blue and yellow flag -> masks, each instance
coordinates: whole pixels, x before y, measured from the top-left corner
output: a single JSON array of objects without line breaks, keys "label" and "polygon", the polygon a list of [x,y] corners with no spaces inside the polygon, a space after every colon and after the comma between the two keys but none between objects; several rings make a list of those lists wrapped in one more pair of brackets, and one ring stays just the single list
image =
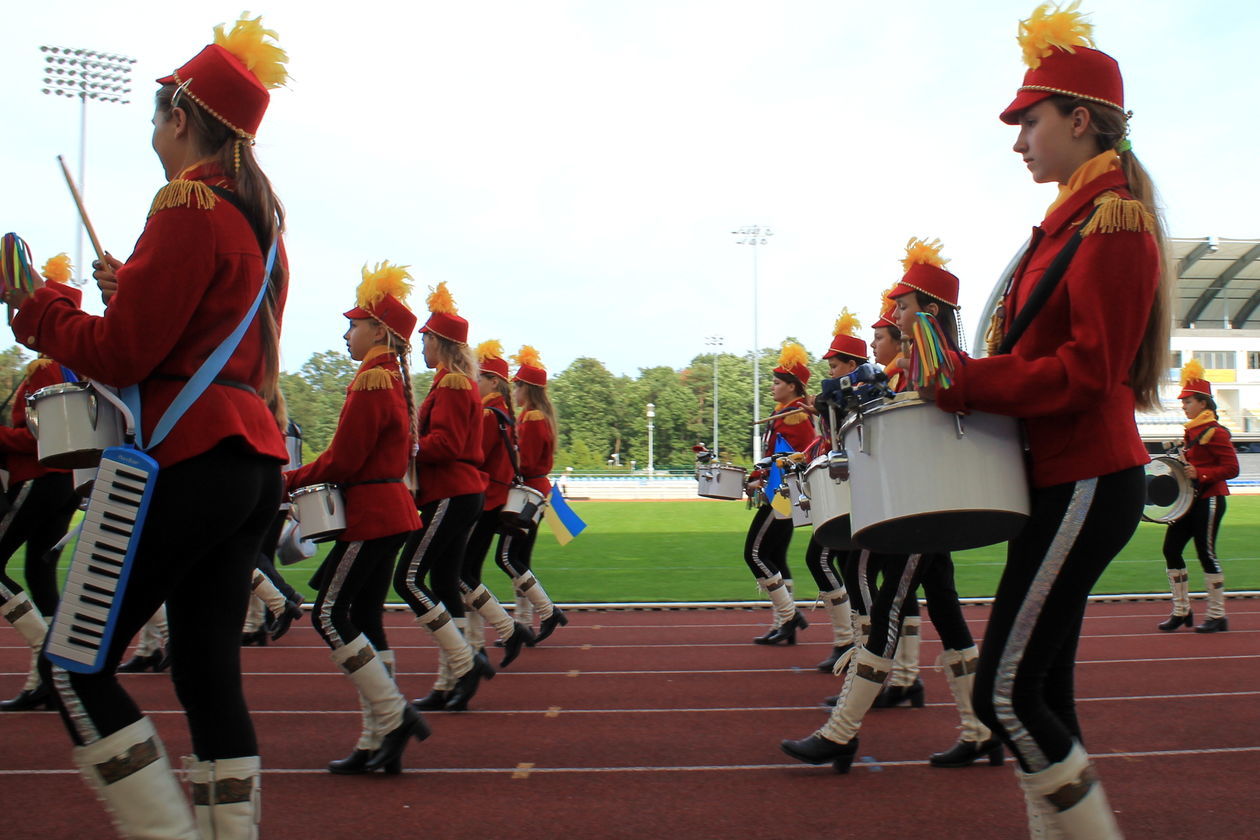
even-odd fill
[{"label": "blue and yellow flag", "polygon": [[[777,465],[777,457],[770,471],[765,486],[765,490],[772,508],[782,516],[787,517],[791,516],[792,508],[792,501],[778,492],[778,489],[783,482],[783,470]],[[776,435],[775,445],[773,450],[776,456],[793,452],[793,448],[782,435]]]},{"label": "blue and yellow flag", "polygon": [[551,511],[543,518],[549,525],[555,537],[561,546],[566,545],[586,528],[586,524],[571,508],[561,493],[558,486],[553,483],[549,498]]}]

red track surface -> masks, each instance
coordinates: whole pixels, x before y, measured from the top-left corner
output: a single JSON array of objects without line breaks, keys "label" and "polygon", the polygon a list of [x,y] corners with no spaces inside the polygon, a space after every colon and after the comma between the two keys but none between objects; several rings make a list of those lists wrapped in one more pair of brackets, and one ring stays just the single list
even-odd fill
[{"label": "red track surface", "polygon": [[[872,710],[862,731],[862,758],[847,777],[794,763],[777,749],[780,738],[806,736],[825,719],[819,698],[839,690],[839,680],[812,670],[829,648],[827,627],[810,627],[796,648],[760,648],[747,643],[765,623],[765,613],[748,611],[570,613],[572,623],[483,687],[470,713],[429,715],[434,737],[409,748],[402,777],[332,777],[324,763],[348,752],[358,732],[358,701],[308,624],[295,629],[276,646],[245,649],[246,684],[264,756],[264,838],[531,840],[535,838],[906,838],[1026,838],[1022,801],[1010,768],[933,769],[924,759],[954,742],[957,719],[944,680],[932,666],[940,647],[925,620],[924,673],[930,703],[925,709]],[[1154,632],[1167,611],[1163,603],[1093,604],[1086,621],[1077,678],[1081,721],[1122,826],[1129,838],[1260,837],[1250,800],[1260,749],[1260,605],[1254,600],[1231,603],[1231,632],[1214,636]],[[0,801],[4,840],[112,837],[101,807],[73,771],[67,735],[51,712],[0,715]],[[121,676],[153,719],[173,757],[190,751],[185,725],[166,675]],[[427,693],[437,658],[427,636],[399,614],[390,614],[390,638],[398,653],[401,685],[409,697]],[[15,631],[0,626],[0,696],[19,689],[28,655]],[[966,608],[979,637],[986,609]]]}]

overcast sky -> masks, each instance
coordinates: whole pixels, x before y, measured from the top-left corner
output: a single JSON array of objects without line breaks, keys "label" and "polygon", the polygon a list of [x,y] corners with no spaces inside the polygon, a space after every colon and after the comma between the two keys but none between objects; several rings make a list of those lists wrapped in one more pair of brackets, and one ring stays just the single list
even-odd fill
[{"label": "overcast sky", "polygon": [[[997,121],[1025,72],[1014,35],[1033,2],[654,2],[445,2],[324,4],[275,0],[258,12],[291,55],[292,85],[275,91],[257,151],[287,208],[292,281],[283,339],[284,367],[296,370],[312,352],[338,347],[361,264],[385,259],[411,265],[422,287],[412,306],[423,311],[423,286],[446,280],[472,327],[472,339],[535,344],[553,371],[581,355],[597,356],[618,374],[653,365],[683,366],[715,334],[735,353],[752,347],[753,258],[730,232],[743,225],[768,225],[775,233],[759,252],[760,344],[770,346],[791,333],[821,353],[842,305],[872,321],[879,292],[900,275],[899,259],[909,236],[940,237],[962,283],[963,316],[970,333],[1001,270],[1055,196],[1054,186],[1034,185],[1012,147],[1016,130]],[[39,261],[57,251],[74,252],[75,212],[54,159],[61,152],[78,171],[79,105],[42,93],[42,43],[116,51],[138,58],[130,105],[88,104],[86,201],[104,245],[120,258],[130,252],[163,173],[149,146],[153,83],[208,44],[213,24],[235,20],[240,8],[221,4],[54,2],[8,7],[0,69],[9,124],[0,143],[7,172],[0,227],[23,234]],[[1254,2],[1086,1],[1099,47],[1120,60],[1135,147],[1161,190],[1173,236],[1260,237],[1255,45],[1260,42],[1260,7]]]}]

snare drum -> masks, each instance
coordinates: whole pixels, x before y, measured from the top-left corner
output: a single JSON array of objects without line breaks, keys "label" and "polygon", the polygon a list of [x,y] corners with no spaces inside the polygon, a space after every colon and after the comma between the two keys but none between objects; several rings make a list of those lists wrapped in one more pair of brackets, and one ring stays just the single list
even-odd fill
[{"label": "snare drum", "polygon": [[1155,456],[1145,468],[1146,499],[1142,517],[1146,521],[1164,524],[1170,524],[1182,518],[1193,505],[1195,497],[1194,483],[1187,476],[1184,463],[1178,459],[1166,456]]},{"label": "snare drum", "polygon": [[832,549],[845,550],[854,548],[851,532],[851,504],[848,478],[833,477],[833,473],[830,454],[824,454],[814,459],[803,474],[810,507],[814,531],[814,538],[823,546]]},{"label": "snare drum", "polygon": [[698,495],[707,498],[730,500],[737,500],[743,498],[748,473],[746,469],[728,464],[724,465],[710,464],[697,469]]},{"label": "snare drum", "polygon": [[506,528],[520,532],[526,531],[541,521],[547,498],[540,492],[528,486],[516,484],[509,489],[507,499],[500,513],[501,522]]},{"label": "snare drum", "polygon": [[346,510],[343,496],[339,488],[332,484],[315,484],[293,490],[290,494],[294,507],[295,517],[298,521],[301,539],[313,542],[322,542],[335,539],[346,527]]},{"label": "snare drum", "polygon": [[1030,516],[1030,497],[1017,419],[979,412],[963,416],[942,412],[933,402],[920,400],[916,392],[906,392],[868,411],[843,432],[843,448],[849,453],[853,542],[872,551],[898,554],[957,551],[1003,542],[1017,535]]},{"label": "snare drum", "polygon": [[79,495],[85,497],[89,496],[97,474],[98,469],[94,467],[75,469],[72,472],[72,481],[75,492]]},{"label": "snare drum", "polygon": [[784,475],[784,482],[788,491],[788,499],[792,502],[791,515],[793,527],[801,527],[810,525],[812,521],[811,514],[811,504],[808,496],[805,492],[804,484],[801,473],[793,471]]},{"label": "snare drum", "polygon": [[88,382],[57,384],[40,389],[27,396],[28,425],[37,442],[38,461],[45,466],[60,469],[70,469],[97,466],[104,449],[121,444],[123,440],[122,422],[118,411],[112,404],[100,398]]}]

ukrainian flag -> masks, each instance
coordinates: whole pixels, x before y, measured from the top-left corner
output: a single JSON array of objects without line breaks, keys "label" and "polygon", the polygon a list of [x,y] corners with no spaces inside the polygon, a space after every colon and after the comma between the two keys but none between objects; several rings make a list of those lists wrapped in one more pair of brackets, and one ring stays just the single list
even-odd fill
[{"label": "ukrainian flag", "polygon": [[544,519],[548,524],[557,540],[561,546],[566,545],[586,528],[586,524],[571,508],[561,493],[557,484],[553,483],[549,499],[551,509]]},{"label": "ukrainian flag", "polygon": [[[790,517],[792,512],[792,500],[777,492],[783,481],[783,471],[778,467],[777,458],[770,471],[765,486],[765,491],[769,499],[770,506],[783,517]],[[782,435],[776,435],[775,445],[773,450],[776,456],[793,452],[793,448]]]}]

